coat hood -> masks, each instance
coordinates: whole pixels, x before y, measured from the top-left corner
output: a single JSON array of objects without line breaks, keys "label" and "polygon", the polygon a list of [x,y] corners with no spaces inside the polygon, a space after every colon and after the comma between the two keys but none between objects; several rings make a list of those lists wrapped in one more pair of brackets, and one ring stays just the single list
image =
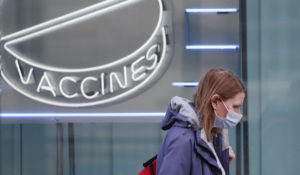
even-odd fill
[{"label": "coat hood", "polygon": [[[166,135],[162,143],[158,153],[157,166],[158,173],[166,175],[181,174],[186,174],[188,173],[183,171],[192,167],[193,167],[189,174],[215,174],[222,175],[222,166],[227,174],[229,174],[229,162],[228,135],[227,130],[223,129],[221,133],[212,135],[212,139],[208,142],[204,131],[201,127],[201,120],[196,109],[191,101],[185,98],[176,96],[172,98],[167,110],[166,114],[162,122],[162,130],[169,130]],[[179,166],[175,167],[180,169],[174,169],[174,164]],[[193,153],[199,156],[192,156]],[[192,163],[196,166],[191,166]]]},{"label": "coat hood", "polygon": [[[198,144],[203,145],[207,145],[202,142],[204,138],[200,137],[202,131],[205,132],[201,129],[201,119],[198,114],[193,104],[193,102],[188,99],[181,97],[176,96],[172,98],[170,103],[166,112],[166,114],[162,122],[162,128],[163,130],[167,130],[174,126],[185,128],[191,128],[195,130],[199,130],[197,132],[197,140]],[[228,149],[229,145],[228,130],[226,129],[222,129],[222,150]]]},{"label": "coat hood", "polygon": [[170,129],[173,125],[181,127],[191,127],[195,129],[201,128],[200,127],[200,119],[191,101],[185,98],[184,98],[176,96],[171,99],[171,100],[170,104],[168,108],[165,116],[162,122],[162,130],[166,130]]}]

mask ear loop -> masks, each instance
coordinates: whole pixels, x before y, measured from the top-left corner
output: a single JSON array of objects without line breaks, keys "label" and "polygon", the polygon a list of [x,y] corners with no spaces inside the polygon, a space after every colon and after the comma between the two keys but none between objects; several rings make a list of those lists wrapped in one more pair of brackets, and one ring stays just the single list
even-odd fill
[{"label": "mask ear loop", "polygon": [[[221,100],[223,104],[227,110],[229,113],[229,111],[223,100],[221,98]],[[241,119],[242,115],[243,114],[239,114],[232,110],[230,110],[234,113],[235,113],[240,116]]]},{"label": "mask ear loop", "polygon": [[[215,116],[217,117],[218,115],[216,111],[216,109],[214,109]],[[224,104],[222,99],[220,98],[222,102],[226,109],[227,109],[226,105]]]},{"label": "mask ear loop", "polygon": [[228,113],[229,111],[229,110],[222,99],[223,98],[220,98],[227,111]]},{"label": "mask ear loop", "polygon": [[219,116],[218,115],[215,109],[214,110],[215,116]]}]

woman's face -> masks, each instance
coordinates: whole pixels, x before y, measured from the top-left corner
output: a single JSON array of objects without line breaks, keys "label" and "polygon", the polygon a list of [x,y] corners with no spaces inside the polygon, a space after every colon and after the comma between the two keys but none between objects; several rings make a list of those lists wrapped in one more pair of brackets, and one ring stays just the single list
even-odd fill
[{"label": "woman's face", "polygon": [[[233,109],[235,112],[240,114],[241,112],[241,107],[243,104],[244,99],[245,97],[245,93],[243,92],[241,92],[237,94],[232,98],[228,99],[224,101],[223,100],[224,104],[223,104],[221,100],[216,100],[215,103],[212,104],[214,109],[215,109],[218,116],[222,118],[226,118],[226,116],[228,112],[227,110]],[[224,106],[225,103],[226,107]],[[226,108],[227,106],[227,109]]]}]

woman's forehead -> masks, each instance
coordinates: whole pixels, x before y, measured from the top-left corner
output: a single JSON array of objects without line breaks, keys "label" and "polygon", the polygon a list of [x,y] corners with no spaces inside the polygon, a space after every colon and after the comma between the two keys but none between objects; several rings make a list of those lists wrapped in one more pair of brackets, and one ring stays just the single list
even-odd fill
[{"label": "woman's forehead", "polygon": [[227,100],[229,103],[236,105],[241,105],[243,102],[245,97],[245,93],[243,92],[241,92],[237,94],[233,97]]}]

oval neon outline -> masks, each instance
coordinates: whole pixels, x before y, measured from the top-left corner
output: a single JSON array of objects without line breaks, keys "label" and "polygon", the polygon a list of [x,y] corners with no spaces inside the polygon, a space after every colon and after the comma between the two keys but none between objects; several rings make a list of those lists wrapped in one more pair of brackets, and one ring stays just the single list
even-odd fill
[{"label": "oval neon outline", "polygon": [[[89,13],[89,11],[93,11],[103,7],[108,6],[111,4],[116,3],[122,0],[105,0],[107,1],[100,2],[98,3],[87,7],[64,15],[50,20],[33,26],[4,36],[0,39],[0,41],[4,41],[11,40],[15,38],[21,37],[22,35],[26,35],[30,33],[34,33],[34,31],[38,31],[40,27],[41,28],[43,28],[41,30],[57,23],[63,22],[64,20],[68,20],[74,18],[73,16],[75,16],[76,19],[77,17],[78,16],[86,14],[84,13]],[[131,0],[124,0],[127,1],[133,1]]]},{"label": "oval neon outline", "polygon": [[[144,49],[149,44],[159,31],[160,25],[162,21],[163,13],[163,8],[161,0],[158,0],[160,11],[158,22],[156,26],[154,31],[147,41],[139,48],[130,54],[111,63],[106,64],[99,66],[87,68],[75,69],[60,68],[52,66],[49,66],[31,61],[23,58],[17,54],[15,54],[12,50],[8,48],[8,45],[17,43],[27,39],[27,38],[31,39],[30,38],[41,35],[42,34],[53,28],[57,28],[57,26],[61,26],[62,24],[60,24],[28,35],[9,41],[4,44],[4,49],[6,50],[12,55],[23,62],[34,67],[40,68],[41,69],[50,71],[54,72],[69,73],[73,73],[86,72],[99,70],[115,66],[124,62],[125,62],[136,55]],[[64,23],[63,24],[70,25],[70,23],[74,22],[74,20],[79,20],[86,16],[91,16],[96,13],[100,13],[98,12],[94,12],[83,16],[69,21]],[[118,6],[111,6],[110,9],[113,7],[115,8],[120,6],[120,4],[118,4]],[[126,0],[125,2],[129,3]]]},{"label": "oval neon outline", "polygon": [[121,94],[104,100],[91,102],[83,103],[75,103],[57,102],[53,101],[55,100],[50,100],[40,99],[35,96],[28,93],[24,92],[18,87],[16,86],[11,82],[9,80],[1,70],[1,72],[2,78],[12,87],[17,91],[25,96],[26,96],[36,101],[38,101],[47,104],[64,107],[86,107],[91,106],[104,104],[123,99],[128,96],[134,94],[134,92],[138,90],[147,84],[154,77],[158,74],[157,71],[161,67],[162,63],[165,59],[167,43],[166,45],[166,36],[164,27],[161,28],[163,44],[163,48],[159,63],[158,64],[154,71],[142,82],[133,88]]}]

